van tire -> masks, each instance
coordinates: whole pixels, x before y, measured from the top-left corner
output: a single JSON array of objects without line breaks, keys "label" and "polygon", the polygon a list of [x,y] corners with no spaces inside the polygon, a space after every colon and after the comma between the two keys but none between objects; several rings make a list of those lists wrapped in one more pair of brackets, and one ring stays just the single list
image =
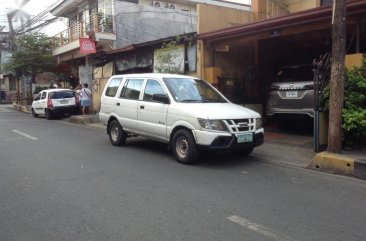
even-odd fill
[{"label": "van tire", "polygon": [[185,164],[191,164],[197,161],[199,154],[197,147],[192,134],[189,130],[181,129],[176,132],[173,137],[171,145],[172,145],[172,151],[178,162]]},{"label": "van tire", "polygon": [[121,146],[125,144],[127,135],[125,131],[124,131],[122,127],[117,120],[114,120],[110,123],[109,128],[109,138],[112,145],[117,146]]}]

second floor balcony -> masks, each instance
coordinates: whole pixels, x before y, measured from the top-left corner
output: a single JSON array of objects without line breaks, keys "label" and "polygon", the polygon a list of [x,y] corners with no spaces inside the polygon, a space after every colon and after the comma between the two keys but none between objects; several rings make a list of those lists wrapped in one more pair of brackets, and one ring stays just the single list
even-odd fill
[{"label": "second floor balcony", "polygon": [[93,37],[96,41],[100,41],[104,40],[108,41],[112,41],[116,40],[116,35],[113,30],[113,20],[112,16],[109,16],[99,13],[90,16],[89,18],[82,21],[78,21],[67,29],[52,37],[53,45],[53,55],[57,55],[74,49],[79,48],[79,38],[86,37]]}]

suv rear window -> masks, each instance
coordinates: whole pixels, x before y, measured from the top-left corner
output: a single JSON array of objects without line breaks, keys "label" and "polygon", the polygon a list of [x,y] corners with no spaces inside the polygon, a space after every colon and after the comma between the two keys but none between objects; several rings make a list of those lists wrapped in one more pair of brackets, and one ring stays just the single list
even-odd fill
[{"label": "suv rear window", "polygon": [[71,98],[75,97],[74,92],[72,91],[60,91],[56,92],[51,92],[49,93],[49,97],[52,99],[58,99]]},{"label": "suv rear window", "polygon": [[313,74],[312,67],[310,66],[296,66],[292,67],[288,67],[280,68],[277,73],[275,82],[294,82],[305,81],[309,81],[313,80]]}]

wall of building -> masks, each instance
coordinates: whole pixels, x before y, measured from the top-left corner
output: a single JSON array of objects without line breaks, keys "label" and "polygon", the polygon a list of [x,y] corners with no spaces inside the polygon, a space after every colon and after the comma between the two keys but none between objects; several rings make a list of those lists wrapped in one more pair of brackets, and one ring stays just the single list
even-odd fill
[{"label": "wall of building", "polygon": [[216,6],[205,4],[197,4],[197,11],[198,20],[197,33],[203,33],[217,30],[222,29],[229,27],[240,25],[247,23],[252,22],[252,13],[248,11],[228,8]]},{"label": "wall of building", "polygon": [[[252,12],[247,11],[243,10],[233,9],[204,4],[197,4],[197,13],[198,19],[197,28],[197,32],[200,33],[208,32],[226,28],[229,27],[249,23],[253,21],[253,16]],[[213,59],[214,53],[210,46],[206,45],[201,41],[198,41],[197,46],[197,76],[198,76],[207,80],[213,84],[217,84],[216,74],[222,70],[216,69],[212,69],[213,67],[215,68]]]},{"label": "wall of building", "polygon": [[146,0],[140,0],[138,1],[140,5],[153,6],[155,2],[161,2],[160,7],[165,8],[172,8],[173,5],[176,10],[185,11],[190,11],[193,13],[197,12],[196,11],[195,3],[187,1],[177,0],[166,0],[162,1]]},{"label": "wall of building", "polygon": [[100,110],[101,96],[105,86],[108,80],[113,74],[113,63],[111,62],[101,67],[95,68],[93,72],[93,81],[92,88],[91,88],[93,92],[93,100],[92,107],[93,111],[97,112]]},{"label": "wall of building", "polygon": [[288,0],[284,3],[288,6],[287,9],[289,13],[291,13],[305,10],[317,7],[319,6],[319,0],[308,0],[304,1],[294,0]]},{"label": "wall of building", "polygon": [[260,21],[266,19],[285,15],[287,14],[305,10],[321,6],[320,5],[320,0],[305,0],[307,1],[299,0],[252,0],[252,9],[254,17],[253,16],[254,21]]},{"label": "wall of building", "polygon": [[116,2],[114,7],[115,11],[114,16],[115,32],[117,35],[114,48],[121,48],[133,44],[137,44],[156,40],[186,33],[196,32],[196,17],[195,13],[178,10],[165,8],[158,8],[147,5],[136,4],[125,2]]}]

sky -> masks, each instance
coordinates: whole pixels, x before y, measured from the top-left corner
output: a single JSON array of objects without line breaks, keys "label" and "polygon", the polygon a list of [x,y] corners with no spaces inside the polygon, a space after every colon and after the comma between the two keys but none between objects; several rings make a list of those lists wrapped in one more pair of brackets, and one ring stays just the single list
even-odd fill
[{"label": "sky", "polygon": [[[56,2],[60,0],[30,0],[27,4],[22,7],[23,11],[31,15],[31,18],[35,17]],[[0,0],[0,30],[2,26],[6,26],[2,31],[9,31],[7,17],[6,12],[10,9],[18,8],[19,4],[24,0]],[[52,24],[51,24],[46,27],[42,28],[40,31],[50,36],[54,36],[67,28],[66,21],[58,21]],[[228,0],[226,1],[248,4],[250,3],[250,0]],[[20,20],[13,23],[15,29],[22,25],[21,24]]]},{"label": "sky", "polygon": [[[30,0],[27,4],[22,7],[23,11],[29,14],[31,19],[41,13],[46,9],[59,0]],[[17,8],[22,1],[23,0],[0,0],[0,26],[6,26],[3,31],[9,31],[8,27],[7,14],[6,16],[8,10]],[[67,28],[66,22],[58,21],[55,23],[41,29],[40,31],[45,33],[50,36],[55,35],[59,33],[63,30]],[[21,26],[21,22],[18,20],[13,20],[13,24],[15,30]],[[48,17],[50,18],[53,16],[51,15]]]}]

